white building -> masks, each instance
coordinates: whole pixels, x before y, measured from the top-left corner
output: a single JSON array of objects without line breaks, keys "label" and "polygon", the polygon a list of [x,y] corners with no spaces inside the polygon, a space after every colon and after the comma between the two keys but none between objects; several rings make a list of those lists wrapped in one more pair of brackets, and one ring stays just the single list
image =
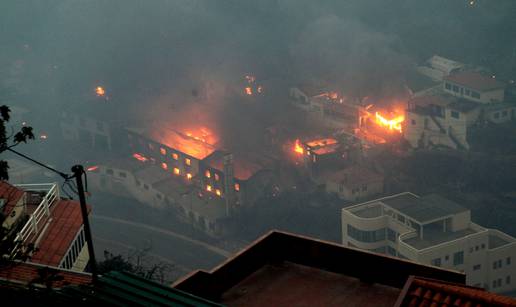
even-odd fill
[{"label": "white building", "polygon": [[435,81],[442,81],[444,77],[448,75],[453,72],[458,71],[466,66],[462,63],[458,62],[436,55],[435,55],[426,61],[425,65],[417,67],[417,71],[422,74],[430,78]]},{"label": "white building", "polygon": [[387,254],[423,263],[461,271],[466,274],[468,284],[488,289],[493,292],[503,292],[512,291],[516,289],[516,255],[516,239],[498,230],[481,227],[471,221],[470,211],[451,201],[434,194],[421,197],[408,192],[378,199],[342,209],[342,241],[345,245]]},{"label": "white building", "polygon": [[463,98],[472,101],[483,103],[490,103],[503,102],[504,100],[505,84],[492,77],[487,76],[475,71],[463,71],[455,73],[449,75],[444,78],[443,87],[444,92],[454,96]]}]

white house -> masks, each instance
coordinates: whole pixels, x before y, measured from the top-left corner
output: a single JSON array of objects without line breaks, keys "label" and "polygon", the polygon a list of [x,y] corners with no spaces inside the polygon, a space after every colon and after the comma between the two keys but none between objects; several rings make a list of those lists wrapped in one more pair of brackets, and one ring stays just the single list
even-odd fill
[{"label": "white house", "polygon": [[449,200],[434,194],[421,197],[412,193],[407,192],[378,199],[342,209],[342,241],[345,245],[382,253],[423,263],[461,271],[466,274],[467,284],[485,288],[493,292],[504,292],[516,290],[516,266],[514,262],[516,257],[516,239],[498,230],[485,228],[472,222],[469,210]]}]

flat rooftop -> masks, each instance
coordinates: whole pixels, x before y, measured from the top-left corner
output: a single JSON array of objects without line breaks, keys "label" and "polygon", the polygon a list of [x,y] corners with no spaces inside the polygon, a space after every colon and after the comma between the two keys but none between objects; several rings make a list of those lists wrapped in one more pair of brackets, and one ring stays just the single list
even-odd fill
[{"label": "flat rooftop", "polygon": [[507,240],[499,236],[490,233],[488,237],[488,248],[490,249],[494,249],[508,244],[510,243],[512,243]]},{"label": "flat rooftop", "polygon": [[383,203],[420,223],[424,223],[444,217],[467,211],[467,209],[452,201],[435,194],[431,194],[420,197],[411,193],[404,193],[391,197],[379,200]]},{"label": "flat rooftop", "polygon": [[355,210],[350,211],[355,215],[362,218],[373,218],[377,217],[382,216],[383,212],[382,209],[382,205],[379,203],[372,205],[358,208]]},{"label": "flat rooftop", "polygon": [[477,232],[476,230],[469,228],[454,232],[430,231],[425,230],[423,234],[424,238],[420,239],[419,237],[415,237],[410,239],[404,240],[402,241],[419,250],[423,249],[443,243],[458,239]]},{"label": "flat rooftop", "polygon": [[393,306],[399,296],[401,289],[375,283],[366,283],[357,278],[318,269],[289,262],[285,262],[278,265],[265,265],[244,279],[222,295],[221,303],[230,306],[341,306]]}]

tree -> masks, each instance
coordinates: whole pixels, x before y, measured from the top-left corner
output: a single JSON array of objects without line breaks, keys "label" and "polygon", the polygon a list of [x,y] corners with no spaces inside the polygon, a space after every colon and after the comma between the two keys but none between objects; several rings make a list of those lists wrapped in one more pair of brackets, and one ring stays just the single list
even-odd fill
[{"label": "tree", "polygon": [[[23,126],[19,131],[15,132],[13,131],[8,135],[6,124],[10,121],[10,113],[11,111],[9,107],[3,104],[0,108],[0,153],[10,149],[22,143],[27,143],[28,140],[34,139],[33,128],[28,126]],[[0,180],[9,180],[8,171],[9,167],[7,161],[3,160],[0,160]]]}]

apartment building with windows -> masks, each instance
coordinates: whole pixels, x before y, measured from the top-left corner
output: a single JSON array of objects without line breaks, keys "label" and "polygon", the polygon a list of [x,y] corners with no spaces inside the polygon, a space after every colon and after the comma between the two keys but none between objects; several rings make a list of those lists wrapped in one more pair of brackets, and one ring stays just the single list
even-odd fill
[{"label": "apartment building with windows", "polygon": [[472,222],[470,211],[454,202],[435,194],[420,196],[407,192],[378,199],[342,209],[342,241],[344,245],[381,253],[432,265],[465,272],[467,284],[488,289],[493,292],[508,292],[516,289],[516,267],[512,258],[516,258],[516,239],[498,230],[485,228]]},{"label": "apartment building with windows", "polygon": [[463,98],[480,103],[488,103],[503,102],[504,100],[505,84],[492,77],[487,76],[475,71],[459,71],[461,72],[453,73],[445,77],[444,76],[443,91],[454,96]]}]

